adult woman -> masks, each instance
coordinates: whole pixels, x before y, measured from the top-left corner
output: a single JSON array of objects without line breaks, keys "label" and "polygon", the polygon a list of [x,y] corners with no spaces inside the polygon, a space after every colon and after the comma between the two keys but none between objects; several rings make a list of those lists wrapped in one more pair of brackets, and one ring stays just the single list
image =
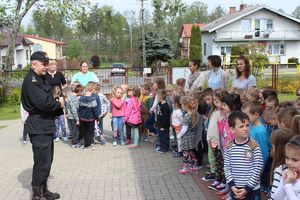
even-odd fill
[{"label": "adult woman", "polygon": [[71,84],[72,82],[78,81],[82,86],[86,86],[88,83],[89,82],[99,82],[99,80],[95,73],[91,72],[88,71],[89,67],[88,62],[86,61],[82,61],[80,64],[80,72],[76,73],[72,78]]},{"label": "adult woman", "polygon": [[191,73],[188,77],[186,82],[185,87],[186,91],[192,90],[201,87],[203,87],[205,81],[205,77],[204,74],[199,71],[200,63],[200,61],[195,59],[189,62],[189,69]]},{"label": "adult woman", "polygon": [[57,65],[56,61],[53,60],[49,61],[49,64],[46,76],[45,77],[49,84],[50,84],[52,88],[56,86],[59,86],[61,90],[62,88],[66,83],[66,81],[64,75],[59,71],[57,71]]},{"label": "adult woman", "polygon": [[228,75],[221,67],[221,57],[217,55],[210,55],[212,56],[208,56],[208,64],[211,69],[208,75],[208,87],[213,89],[214,90],[219,90],[219,89],[223,90],[227,90],[228,88]]},{"label": "adult woman", "polygon": [[246,91],[251,88],[256,87],[256,81],[255,77],[251,74],[250,68],[250,64],[248,58],[244,56],[241,56],[237,58],[236,63],[236,76],[233,80],[232,89],[234,90],[238,89],[242,89]]}]

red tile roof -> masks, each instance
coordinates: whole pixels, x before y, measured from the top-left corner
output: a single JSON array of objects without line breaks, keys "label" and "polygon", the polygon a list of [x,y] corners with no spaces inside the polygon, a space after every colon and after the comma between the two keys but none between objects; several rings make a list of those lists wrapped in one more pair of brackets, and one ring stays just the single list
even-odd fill
[{"label": "red tile roof", "polygon": [[202,27],[206,25],[207,24],[183,24],[183,26],[181,32],[181,37],[186,37],[190,38],[191,36],[191,34],[192,26],[195,25],[199,27]]},{"label": "red tile roof", "polygon": [[52,43],[59,45],[63,45],[65,43],[63,42],[47,38],[45,38],[33,35],[23,35],[24,37],[29,38],[40,40]]}]

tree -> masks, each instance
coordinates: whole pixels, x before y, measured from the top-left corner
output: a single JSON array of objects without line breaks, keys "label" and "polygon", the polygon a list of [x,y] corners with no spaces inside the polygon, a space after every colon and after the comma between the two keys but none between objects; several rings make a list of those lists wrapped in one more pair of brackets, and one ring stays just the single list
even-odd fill
[{"label": "tree", "polygon": [[162,31],[163,28],[165,24],[165,15],[164,0],[153,0],[152,5],[154,7],[153,16],[153,21],[155,25],[155,27],[158,32]]},{"label": "tree", "polygon": [[201,32],[199,27],[194,25],[192,27],[190,43],[189,55],[189,59],[191,60],[195,59],[200,60],[200,63],[202,63],[202,49],[201,36]]},{"label": "tree", "polygon": [[292,15],[293,16],[299,19],[300,19],[300,6],[297,6],[293,12]]},{"label": "tree", "polygon": [[146,40],[146,56],[147,64],[150,65],[154,63],[156,64],[159,60],[165,62],[169,60],[173,57],[171,43],[168,38],[167,39],[164,35],[157,33],[156,33],[151,32],[147,33],[145,38]]},{"label": "tree", "polygon": [[224,9],[219,5],[211,12],[209,19],[210,17],[210,21],[213,21],[218,18],[225,15],[226,13]]},{"label": "tree", "polygon": [[68,46],[67,49],[67,56],[72,59],[77,58],[78,58],[83,55],[84,49],[83,45],[80,40],[74,40],[70,41]]},{"label": "tree", "polygon": [[72,32],[66,23],[65,19],[63,14],[55,10],[52,10],[52,8],[48,8],[45,10],[34,10],[32,17],[33,17],[33,23],[37,34],[43,37],[47,37],[54,38],[58,39],[65,35],[72,33]]},{"label": "tree", "polygon": [[[266,52],[266,47],[262,45],[258,45],[257,43],[252,43],[248,44],[243,44],[232,46],[231,51],[231,55],[232,55],[231,59],[231,63],[235,63],[236,59],[236,56],[242,55],[247,56],[247,57],[249,60],[252,67],[252,73],[254,76],[258,76],[259,73],[269,62]],[[263,75],[263,73],[260,74]]]},{"label": "tree", "polygon": [[67,0],[63,1],[59,0],[50,0],[46,1],[46,0],[42,1],[36,0],[2,0],[0,3],[0,13],[1,17],[0,21],[2,25],[8,26],[10,30],[10,40],[11,42],[8,48],[6,63],[6,71],[11,71],[12,67],[14,63],[14,50],[16,42],[17,35],[18,35],[22,20],[28,12],[33,6],[37,6],[39,9],[50,8],[56,9],[62,13],[63,13],[66,19],[70,19],[76,17],[79,12],[84,7],[89,3],[88,0]]}]

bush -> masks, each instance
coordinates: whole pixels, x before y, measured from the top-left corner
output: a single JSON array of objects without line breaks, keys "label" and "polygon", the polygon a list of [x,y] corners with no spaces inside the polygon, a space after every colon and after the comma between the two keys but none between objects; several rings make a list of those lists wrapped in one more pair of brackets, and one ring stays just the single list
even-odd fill
[{"label": "bush", "polygon": [[[278,88],[277,92],[280,93],[290,93],[295,94],[297,90],[298,87],[299,89],[299,81],[298,77],[281,77],[280,79],[279,77]],[[266,79],[257,82],[257,88],[262,88],[268,86],[272,86],[272,80],[270,79]]]},{"label": "bush", "polygon": [[299,62],[298,58],[294,57],[288,59],[288,63],[294,63],[299,64]]},{"label": "bush", "polygon": [[170,60],[170,66],[174,67],[175,66],[188,66],[188,64],[189,60],[186,58],[176,58],[178,59],[174,59]]},{"label": "bush", "polygon": [[20,104],[21,94],[21,89],[19,88],[13,88],[8,96],[6,96],[6,102],[11,105],[18,105]]}]

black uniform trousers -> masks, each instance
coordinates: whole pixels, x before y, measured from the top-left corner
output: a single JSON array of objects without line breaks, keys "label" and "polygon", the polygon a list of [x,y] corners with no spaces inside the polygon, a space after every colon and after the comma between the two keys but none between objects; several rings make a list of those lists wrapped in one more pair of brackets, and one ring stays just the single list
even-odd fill
[{"label": "black uniform trousers", "polygon": [[53,141],[53,134],[29,134],[30,140],[32,144],[33,157],[34,161],[32,177],[32,186],[36,186],[37,187],[41,185],[45,182],[46,182],[49,176],[53,159],[54,146]]}]

